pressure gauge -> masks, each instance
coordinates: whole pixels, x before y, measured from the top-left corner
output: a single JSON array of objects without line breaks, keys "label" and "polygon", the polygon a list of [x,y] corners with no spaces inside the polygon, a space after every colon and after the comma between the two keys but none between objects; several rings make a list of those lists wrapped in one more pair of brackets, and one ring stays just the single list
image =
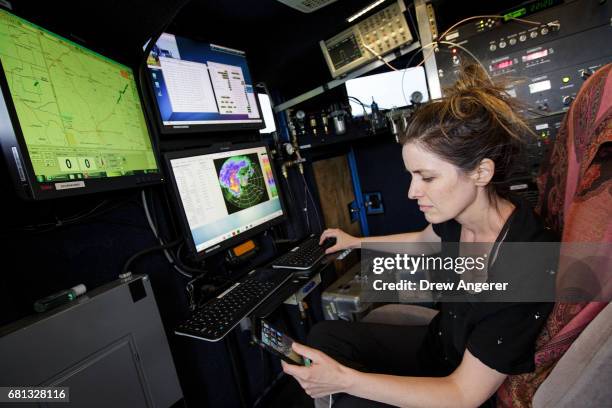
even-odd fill
[{"label": "pressure gauge", "polygon": [[296,151],[291,143],[285,143],[284,146],[286,152],[290,157]]}]

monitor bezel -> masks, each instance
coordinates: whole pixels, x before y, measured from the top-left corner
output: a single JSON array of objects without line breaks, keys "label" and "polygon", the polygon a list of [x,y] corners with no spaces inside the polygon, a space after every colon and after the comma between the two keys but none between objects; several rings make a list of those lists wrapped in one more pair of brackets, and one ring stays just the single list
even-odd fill
[{"label": "monitor bezel", "polygon": [[[82,179],[41,183],[37,180],[29,152],[3,66],[0,60],[0,118],[8,117],[10,123],[0,125],[0,147],[3,152],[9,172],[12,176],[15,188],[20,197],[30,200],[42,200],[83,195],[159,184],[164,182],[164,176],[157,141],[149,123],[146,104],[137,75],[138,71],[135,67],[126,64],[116,59],[100,53],[89,46],[68,38],[54,31],[49,30],[27,19],[7,10],[2,10],[21,19],[68,42],[73,43],[95,54],[129,68],[140,99],[144,122],[150,137],[152,151],[158,169],[158,173],[151,173],[100,178]],[[59,190],[54,186],[58,183],[84,181],[86,186]],[[17,152],[20,162],[14,157]]]},{"label": "monitor bezel", "polygon": [[[282,192],[280,187],[281,183],[276,171],[268,145],[264,142],[257,142],[253,143],[247,143],[215,145],[209,147],[169,152],[164,154],[164,161],[168,177],[168,186],[172,189],[171,194],[173,202],[179,217],[183,234],[190,252],[193,257],[198,260],[208,257],[235,246],[249,238],[287,220],[287,211]],[[277,184],[278,196],[281,205],[282,215],[243,232],[235,236],[203,250],[197,251],[196,247],[187,218],[171,163],[172,160],[222,152],[234,151],[253,148],[264,147],[269,158],[273,176]]]},{"label": "monitor bezel", "polygon": [[[196,124],[172,125],[165,125],[161,116],[159,105],[152,82],[150,70],[145,59],[144,67],[146,79],[146,87],[149,98],[152,102],[152,109],[159,132],[163,135],[175,135],[197,133],[205,133],[223,131],[258,130],[265,128],[265,123],[257,95],[256,87],[245,52],[245,58],[251,79],[254,83],[252,84],[255,95],[255,101],[261,120],[260,122],[246,123]],[[166,34],[174,35],[176,37],[181,37],[205,45],[211,45],[212,43],[205,42],[168,32],[164,32],[159,36]],[[156,37],[156,42],[159,38],[160,37]]]}]

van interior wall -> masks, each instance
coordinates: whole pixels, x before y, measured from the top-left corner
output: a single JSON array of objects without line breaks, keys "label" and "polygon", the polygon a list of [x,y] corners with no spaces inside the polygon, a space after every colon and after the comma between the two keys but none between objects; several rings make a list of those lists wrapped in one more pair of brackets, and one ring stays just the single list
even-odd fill
[{"label": "van interior wall", "polygon": [[367,216],[370,235],[374,236],[419,231],[425,227],[427,223],[415,200],[409,200],[407,194],[411,179],[410,175],[405,168],[401,154],[401,146],[393,141],[380,142],[378,143],[368,140],[355,148],[355,153],[362,193],[381,192],[384,209],[384,214],[373,214]]}]

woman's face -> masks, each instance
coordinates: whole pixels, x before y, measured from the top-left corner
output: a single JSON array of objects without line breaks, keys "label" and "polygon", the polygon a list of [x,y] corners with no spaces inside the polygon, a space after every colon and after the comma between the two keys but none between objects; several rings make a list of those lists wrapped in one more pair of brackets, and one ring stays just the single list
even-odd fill
[{"label": "woman's face", "polygon": [[477,194],[477,187],[473,179],[454,165],[444,160],[415,143],[408,143],[402,147],[402,155],[405,166],[412,176],[412,180],[408,192],[408,198],[417,200],[420,209],[424,214],[428,222],[435,224],[443,222],[457,217],[471,204],[475,201]]}]

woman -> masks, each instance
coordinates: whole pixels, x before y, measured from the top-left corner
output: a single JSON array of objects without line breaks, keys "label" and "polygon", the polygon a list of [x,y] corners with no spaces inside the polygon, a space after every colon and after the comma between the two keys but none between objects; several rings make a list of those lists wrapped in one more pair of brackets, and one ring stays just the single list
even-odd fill
[{"label": "woman", "polygon": [[[491,398],[507,376],[532,371],[535,340],[552,307],[551,303],[449,303],[440,305],[440,311],[428,327],[408,327],[336,321],[319,323],[309,334],[310,347],[294,343],[294,350],[313,361],[309,368],[283,364],[284,371],[296,379],[309,395],[316,398],[334,395],[334,407],[380,407],[388,405],[418,407],[474,407],[493,403]],[[336,229],[325,230],[320,239],[335,237],[337,242],[328,252],[358,247],[367,242],[429,242],[441,246],[442,242],[487,243],[550,241],[554,238],[545,230],[527,205],[510,197],[507,182],[529,129],[516,112],[516,104],[501,86],[494,85],[479,66],[468,66],[460,73],[458,82],[446,92],[447,96],[422,107],[414,116],[401,141],[404,164],[413,177],[407,197],[417,201],[429,224],[423,231],[379,237],[356,238]],[[500,255],[489,268],[506,261]]]}]

